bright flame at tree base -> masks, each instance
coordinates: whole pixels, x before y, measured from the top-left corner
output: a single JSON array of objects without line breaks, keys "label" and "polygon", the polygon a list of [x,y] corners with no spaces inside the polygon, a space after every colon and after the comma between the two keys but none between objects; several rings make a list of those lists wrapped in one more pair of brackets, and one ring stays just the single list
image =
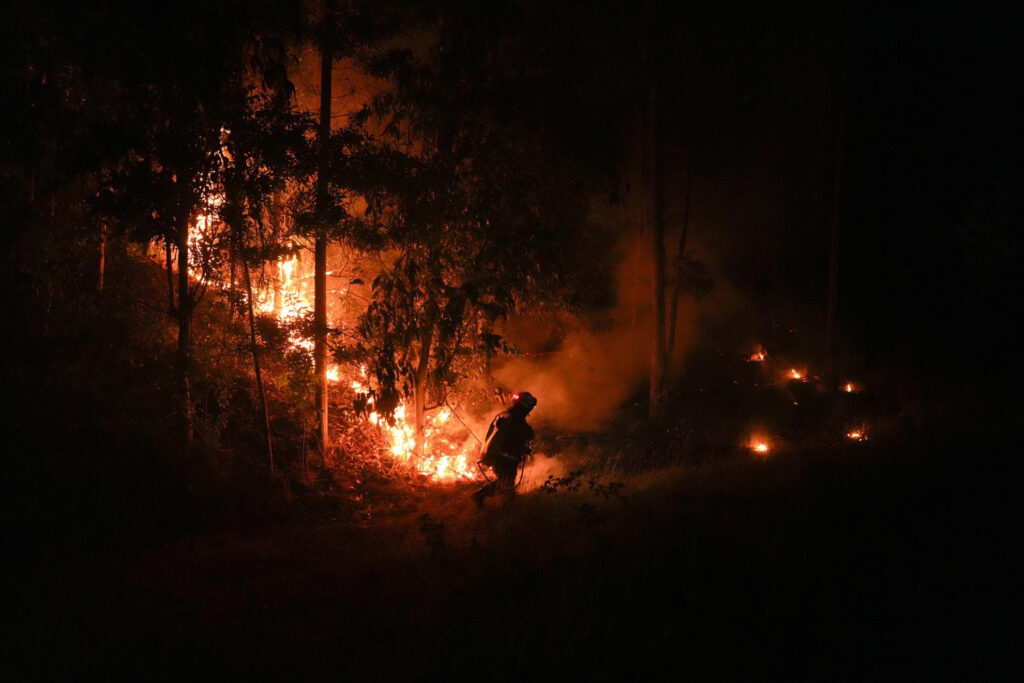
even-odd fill
[{"label": "bright flame at tree base", "polygon": [[[403,404],[394,411],[391,423],[375,410],[371,398],[368,403],[367,421],[380,429],[388,445],[391,456],[399,463],[406,465],[421,474],[440,481],[475,480],[478,471],[475,466],[475,441],[467,434],[461,441],[448,428],[452,413],[450,408],[445,407],[425,419],[422,449],[418,449],[415,425],[406,419],[406,408]],[[369,394],[366,384],[358,380],[353,380],[350,387],[358,394]],[[361,372],[365,378],[365,367]]]},{"label": "bright flame at tree base", "polygon": [[[417,444],[415,425],[407,421],[405,406],[399,406],[389,421],[374,410],[371,400],[366,419],[381,431],[393,459],[436,481],[474,480],[478,472],[475,466],[477,447],[475,439],[464,428],[445,428],[452,414],[450,407],[446,407],[425,418],[423,444]],[[313,307],[303,282],[309,280],[310,274],[304,273],[300,259],[295,253],[274,263],[273,283],[253,288],[253,306],[260,314],[275,316],[280,322],[293,324],[312,314]],[[213,192],[207,201],[209,212],[200,216],[189,230],[188,241],[191,255],[201,255],[223,227],[214,212],[223,202],[223,197]],[[290,331],[287,341],[292,348],[312,353],[314,345],[313,340],[296,331]],[[327,371],[328,382],[337,384],[342,381],[342,369],[332,364]],[[196,282],[206,282],[206,270],[190,264],[189,273]],[[368,395],[369,389],[362,381],[351,381],[351,388],[358,394]],[[233,289],[235,282],[217,285],[226,290]],[[366,380],[366,367],[360,369],[361,380]]]}]

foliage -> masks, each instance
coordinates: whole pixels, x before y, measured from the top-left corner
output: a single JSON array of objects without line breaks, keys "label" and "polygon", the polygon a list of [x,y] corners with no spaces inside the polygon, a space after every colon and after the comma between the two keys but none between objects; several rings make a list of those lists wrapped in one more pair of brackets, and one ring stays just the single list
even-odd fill
[{"label": "foliage", "polygon": [[[13,100],[3,119],[13,133],[2,147],[6,236],[26,233],[12,257],[20,288],[33,290],[33,302],[49,311],[64,288],[94,289],[99,248],[124,250],[121,235],[147,248],[155,241],[166,245],[168,296],[150,296],[145,305],[178,317],[184,352],[179,375],[193,369],[196,428],[205,444],[217,450],[231,431],[252,428],[239,411],[253,399],[241,358],[247,350],[263,353],[271,396],[298,426],[309,380],[307,355],[289,348],[288,337],[309,336],[309,320],[255,319],[255,350],[234,315],[248,304],[234,270],[241,263],[260,278],[261,265],[287,254],[297,239],[325,228],[330,238],[379,256],[383,265],[354,343],[339,344],[338,359],[367,362],[384,412],[416,389],[442,403],[449,386],[483,369],[489,356],[510,349],[492,327],[502,317],[543,300],[573,304],[602,287],[587,264],[607,246],[586,219],[589,198],[614,189],[613,156],[592,142],[605,136],[604,107],[592,107],[597,88],[565,89],[567,79],[582,83],[579,56],[554,27],[560,9],[524,8],[507,1],[485,9],[456,4],[332,2],[331,39],[339,55],[359,55],[371,73],[388,79],[394,88],[330,135],[328,211],[313,211],[317,150],[309,119],[295,111],[288,74],[290,47],[320,30],[315,10],[264,0],[242,4],[218,0],[152,8],[118,0],[101,0],[86,7],[17,6],[17,23],[27,29],[6,47],[4,92]],[[194,278],[173,279],[171,258],[176,247]],[[207,286],[222,292],[230,307],[199,302]],[[429,44],[425,52],[405,48],[424,36]]]},{"label": "foliage", "polygon": [[585,482],[589,491],[606,500],[612,498],[624,499],[622,494],[625,484],[621,482],[611,482],[605,483],[593,476],[585,477],[583,469],[569,471],[567,475],[560,477],[550,474],[540,487],[541,492],[551,495],[562,491],[573,493],[578,492]]},{"label": "foliage", "polygon": [[392,175],[381,177],[387,202],[376,209],[392,255],[374,284],[373,299],[360,324],[362,343],[341,351],[339,359],[360,358],[375,376],[377,406],[392,409],[402,397],[425,392],[427,384],[439,402],[462,368],[493,355],[502,345],[492,328],[496,321],[539,300],[569,302],[580,297],[576,278],[601,245],[585,218],[590,198],[614,186],[613,162],[604,149],[597,152],[592,139],[606,136],[583,98],[563,86],[574,75],[575,57],[563,37],[548,33],[541,18],[529,14],[530,25],[514,2],[483,5],[429,4],[420,29],[430,38],[427,50],[394,47],[369,52],[364,59],[371,74],[390,79],[393,88],[380,96],[362,118],[378,123],[390,148]]}]

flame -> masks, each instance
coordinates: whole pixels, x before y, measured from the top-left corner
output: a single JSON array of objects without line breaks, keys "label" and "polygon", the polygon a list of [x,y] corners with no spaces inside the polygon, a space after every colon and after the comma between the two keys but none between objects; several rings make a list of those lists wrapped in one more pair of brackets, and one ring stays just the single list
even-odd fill
[{"label": "flame", "polygon": [[788,374],[789,378],[796,380],[801,380],[805,377],[796,369],[791,369]]},{"label": "flame", "polygon": [[[472,480],[476,478],[475,444],[462,430],[461,425],[446,430],[452,414],[450,408],[445,407],[426,417],[422,445],[417,444],[415,425],[407,418],[406,406],[400,405],[389,420],[374,410],[372,398],[368,402],[367,421],[382,431],[390,456],[396,461],[436,481]],[[297,253],[277,261],[277,280],[253,293],[254,306],[261,314],[274,316],[283,323],[292,323],[309,315],[313,308],[302,288],[302,264]],[[209,251],[216,236],[213,232],[217,229],[216,208],[224,202],[221,196],[213,195],[206,201],[206,212],[198,217],[189,234],[189,246],[196,265],[203,262],[203,253]],[[314,341],[293,330],[288,339],[290,347],[312,353]],[[358,394],[370,394],[366,366],[361,366],[358,378],[350,380],[350,387]],[[327,380],[336,384],[344,381],[342,370],[338,365],[328,365]],[[205,280],[203,267],[190,268],[190,276],[197,281]],[[229,288],[235,283],[228,283],[225,288]]]},{"label": "flame", "polygon": [[756,350],[749,356],[748,361],[753,362],[764,362],[767,358],[767,354],[763,347],[758,346]]},{"label": "flame", "polygon": [[770,442],[768,438],[762,435],[754,434],[756,435],[751,436],[746,446],[758,457],[767,457],[771,450]]},{"label": "flame", "polygon": [[[276,284],[268,286],[264,291],[256,293],[255,297],[258,310],[265,315],[274,315],[281,322],[291,324],[311,314],[313,309],[312,305],[302,293],[300,280],[295,276],[299,265],[299,258],[294,254],[286,259],[282,259],[277,262],[277,279]],[[302,336],[296,332],[291,332],[288,339],[290,347],[312,353],[314,346],[313,340]],[[339,369],[335,366],[328,366],[328,380],[332,382],[340,381]]]},{"label": "flame", "polygon": [[[470,453],[474,447],[466,441],[460,443],[458,439],[444,429],[452,414],[451,409],[446,406],[434,414],[425,418],[423,448],[420,456],[417,444],[414,424],[406,419],[406,405],[399,405],[392,416],[391,424],[373,408],[373,400],[370,396],[367,405],[369,412],[366,419],[381,430],[387,442],[391,456],[397,461],[436,481],[472,480],[476,478],[476,470],[471,462]],[[369,394],[369,388],[365,382],[366,370],[363,365],[360,369],[360,379],[351,380],[350,386],[358,394]]]},{"label": "flame", "polygon": [[866,431],[862,428],[858,428],[850,431],[846,433],[847,438],[854,441],[866,441],[868,437]]},{"label": "flame", "polygon": [[[215,232],[219,223],[216,217],[216,211],[223,203],[223,197],[218,194],[210,194],[203,199],[203,212],[196,217],[194,224],[190,226],[187,238],[187,244],[189,252],[189,276],[199,283],[205,282],[208,274],[207,267],[203,264],[208,264],[211,253],[216,236]],[[172,251],[177,252],[176,248]]]}]

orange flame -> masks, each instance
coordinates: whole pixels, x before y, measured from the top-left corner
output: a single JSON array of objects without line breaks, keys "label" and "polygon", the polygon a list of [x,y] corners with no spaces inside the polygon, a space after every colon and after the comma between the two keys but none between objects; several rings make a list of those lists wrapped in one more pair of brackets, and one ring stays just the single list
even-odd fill
[{"label": "orange flame", "polygon": [[[419,452],[414,425],[406,419],[406,406],[398,406],[393,415],[391,424],[373,408],[373,399],[369,398],[367,406],[370,410],[366,419],[382,431],[389,446],[390,453],[395,460],[434,480],[445,481],[472,480],[476,478],[476,471],[472,457],[473,446],[467,439],[460,443],[444,429],[451,416],[450,408],[446,407],[426,419],[422,456]],[[359,394],[369,394],[368,386],[359,380],[353,380],[350,387]],[[365,365],[360,370],[363,380],[366,375]]]},{"label": "orange flame", "polygon": [[766,458],[771,450],[771,445],[769,439],[761,435],[756,434],[751,436],[747,444],[747,446],[757,457]]},{"label": "orange flame", "polygon": [[[398,462],[436,481],[472,480],[476,478],[475,458],[476,444],[466,435],[459,435],[459,431],[444,429],[452,414],[447,406],[426,419],[422,445],[417,443],[415,426],[407,419],[405,405],[398,406],[390,422],[372,408],[372,398],[367,406],[371,409],[365,419],[383,432],[391,456]],[[313,307],[302,287],[301,264],[297,255],[292,255],[277,262],[277,282],[254,293],[254,306],[262,314],[273,315],[283,322],[293,322],[309,314]],[[212,232],[216,225],[215,210],[223,201],[222,197],[214,196],[207,200],[207,213],[199,216],[189,233],[189,245],[193,254],[200,254],[214,236]],[[312,352],[315,343],[297,332],[291,332],[288,342],[292,348]],[[369,394],[366,367],[360,367],[360,379],[350,381],[351,388],[361,394]],[[335,383],[342,382],[342,369],[336,365],[329,365],[327,372],[328,382]],[[198,282],[204,278],[202,269],[190,267],[190,276]]]}]

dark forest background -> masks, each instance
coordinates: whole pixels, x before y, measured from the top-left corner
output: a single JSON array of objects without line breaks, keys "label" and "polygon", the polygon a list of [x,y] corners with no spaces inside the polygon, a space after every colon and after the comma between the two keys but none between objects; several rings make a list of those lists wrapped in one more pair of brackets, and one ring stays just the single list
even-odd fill
[{"label": "dark forest background", "polygon": [[[1007,567],[1011,490],[1004,463],[1015,453],[1016,283],[1022,203],[1017,17],[997,3],[907,2],[341,2],[325,31],[319,3],[214,0],[157,5],[116,0],[76,3],[8,2],[0,36],[0,378],[4,397],[6,578],[26,665],[34,674],[81,672],[98,663],[122,676],[172,677],[198,672],[427,678],[496,668],[509,679],[550,663],[568,675],[645,679],[661,671],[833,678],[903,675],[1010,677]],[[670,377],[664,414],[648,413],[647,385],[639,382],[601,429],[542,432],[539,444],[557,460],[547,490],[523,497],[509,514],[469,510],[467,483],[450,489],[374,471],[353,450],[317,458],[313,362],[287,352],[287,333],[316,334],[314,321],[288,329],[247,316],[242,295],[211,292],[192,306],[161,265],[213,183],[227,188],[225,252],[256,270],[288,251],[264,218],[287,187],[296,234],[408,255],[359,329],[363,342],[339,349],[335,360],[371,364],[380,403],[411,397],[429,374],[426,396],[510,349],[493,331],[537,324],[551,311],[602,322],[627,295],[614,276],[634,244],[644,241],[643,111],[652,69],[644,54],[658,63],[666,236],[669,267],[683,225],[695,269],[715,294],[688,289],[696,332]],[[754,341],[825,364],[832,250],[837,255],[834,352],[844,370],[875,382],[858,403],[880,426],[863,448],[828,441],[816,430],[841,412],[831,397],[807,399],[820,412],[794,413],[790,394],[758,386],[739,346]],[[328,33],[339,65],[373,76],[384,94],[359,114],[337,115],[324,152],[314,110],[297,106],[296,83],[312,80],[302,50],[319,54]],[[727,441],[764,407],[792,445],[775,461],[755,462]],[[417,379],[402,350],[424,344],[422,309],[437,337],[437,361]],[[181,367],[190,371],[195,441],[181,444]],[[333,429],[359,435],[352,394],[332,403]],[[462,311],[473,309],[489,325],[460,356]],[[185,308],[193,315],[191,356],[183,360],[180,336]],[[277,470],[268,478],[265,450],[273,430]],[[268,386],[256,388],[252,363],[259,352]],[[461,277],[436,300],[422,282],[450,282]],[[450,654],[465,645],[473,652],[456,667]],[[355,195],[373,210],[345,212]],[[49,633],[64,656],[47,657]]]}]

